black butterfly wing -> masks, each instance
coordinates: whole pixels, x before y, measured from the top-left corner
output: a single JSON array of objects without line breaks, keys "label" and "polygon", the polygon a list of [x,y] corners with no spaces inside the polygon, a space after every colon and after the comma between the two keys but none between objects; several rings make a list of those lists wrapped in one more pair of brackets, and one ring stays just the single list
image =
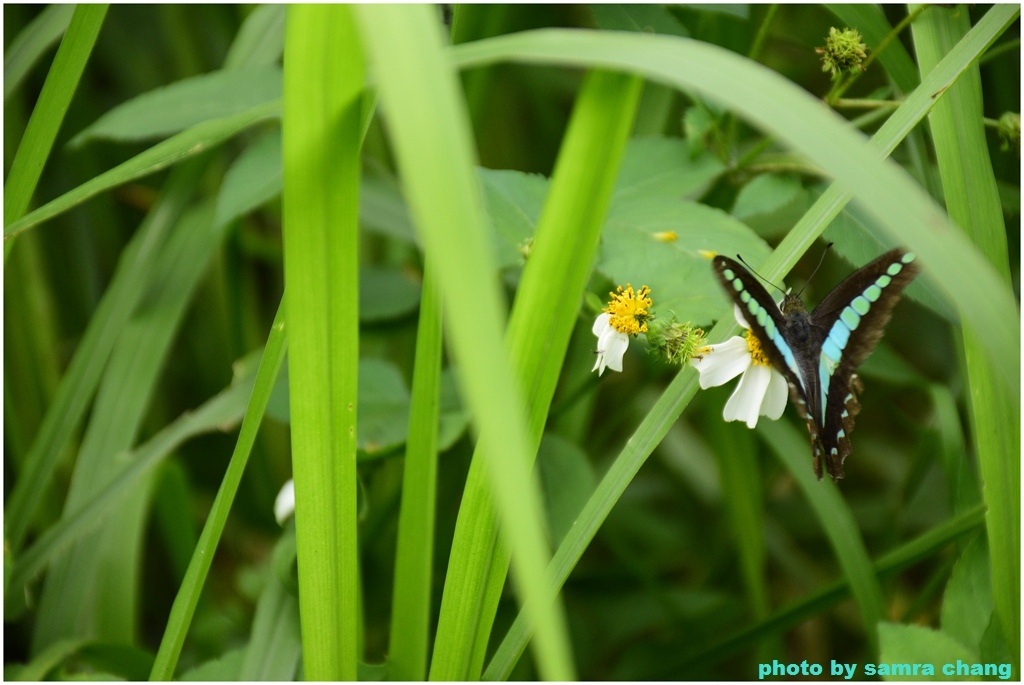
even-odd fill
[{"label": "black butterfly wing", "polygon": [[741,310],[773,367],[787,379],[792,390],[793,401],[804,411],[810,411],[811,415],[815,415],[812,407],[807,406],[816,387],[817,378],[807,377],[798,352],[786,338],[788,323],[776,303],[765,289],[742,265],[730,258],[718,254],[713,261],[714,271],[722,286]]},{"label": "black butterfly wing", "polygon": [[860,405],[856,395],[861,387],[855,370],[874,350],[904,289],[919,272],[912,253],[896,249],[886,253],[857,271],[833,289],[819,304],[810,317],[810,322],[822,344],[816,350],[819,380],[818,394],[823,421],[814,448],[825,458],[829,473],[835,481],[843,476],[842,463],[852,448],[849,438]]}]

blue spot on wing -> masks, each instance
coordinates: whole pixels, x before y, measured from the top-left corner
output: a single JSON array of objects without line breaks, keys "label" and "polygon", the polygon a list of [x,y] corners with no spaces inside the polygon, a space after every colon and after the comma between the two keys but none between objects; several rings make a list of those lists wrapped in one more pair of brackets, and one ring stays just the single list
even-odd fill
[{"label": "blue spot on wing", "polygon": [[774,336],[772,340],[778,350],[782,355],[787,365],[793,372],[797,378],[801,378],[799,370],[796,364],[794,354],[789,346],[781,336]]},{"label": "blue spot on wing", "polygon": [[[822,354],[827,356],[834,364],[837,364],[841,358],[843,347],[841,347],[834,341],[832,337],[828,337],[824,342],[822,346]],[[831,368],[828,373],[831,375]]]},{"label": "blue spot on wing", "polygon": [[[850,331],[842,320],[837,320],[828,334],[828,338],[826,342],[831,341],[840,351],[844,349],[850,337]],[[833,356],[833,359],[838,359],[837,357]]]},{"label": "blue spot on wing", "polygon": [[823,353],[820,359],[819,369],[820,401],[820,417],[823,418],[827,415],[827,399],[833,367],[830,367],[828,359]]}]

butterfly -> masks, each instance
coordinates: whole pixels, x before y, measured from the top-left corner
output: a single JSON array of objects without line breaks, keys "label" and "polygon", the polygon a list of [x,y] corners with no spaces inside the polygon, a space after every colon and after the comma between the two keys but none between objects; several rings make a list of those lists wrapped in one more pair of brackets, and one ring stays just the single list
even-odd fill
[{"label": "butterfly", "polygon": [[753,275],[735,260],[719,255],[714,258],[713,267],[720,283],[743,313],[771,363],[788,381],[792,400],[805,420],[810,434],[815,474],[821,480],[823,460],[833,481],[843,478],[843,462],[852,449],[849,437],[860,405],[856,394],[863,389],[855,370],[873,351],[903,290],[919,272],[913,253],[895,248],[859,269],[839,284],[809,313],[798,295],[787,294],[779,306]]}]

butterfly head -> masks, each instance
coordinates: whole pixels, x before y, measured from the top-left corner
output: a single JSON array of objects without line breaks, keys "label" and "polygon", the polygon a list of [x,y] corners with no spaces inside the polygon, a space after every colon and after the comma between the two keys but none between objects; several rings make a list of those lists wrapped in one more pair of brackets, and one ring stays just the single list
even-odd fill
[{"label": "butterfly head", "polygon": [[807,310],[800,296],[789,293],[787,293],[784,298],[780,306],[780,310],[784,315],[797,314],[806,314]]}]

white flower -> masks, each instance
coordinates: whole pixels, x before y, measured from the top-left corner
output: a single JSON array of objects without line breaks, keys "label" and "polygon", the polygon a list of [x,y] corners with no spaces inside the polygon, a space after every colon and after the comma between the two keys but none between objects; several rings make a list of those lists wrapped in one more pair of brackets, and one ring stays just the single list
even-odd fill
[{"label": "white flower", "polygon": [[598,316],[593,326],[593,333],[598,337],[597,350],[597,359],[592,370],[597,370],[601,376],[606,367],[618,372],[622,372],[622,361],[624,354],[628,347],[629,336],[616,330],[610,323],[611,314],[605,312]]},{"label": "white flower", "polygon": [[699,382],[703,389],[724,384],[736,376],[741,375],[739,383],[723,409],[723,419],[745,421],[749,428],[755,428],[759,416],[766,416],[773,420],[780,418],[786,406],[787,382],[780,372],[773,368],[761,348],[761,344],[737,306],[734,312],[739,324],[748,329],[746,337],[736,336],[720,344],[708,346],[701,357],[695,357],[690,361],[700,374]]},{"label": "white flower", "polygon": [[591,331],[598,337],[597,359],[592,371],[597,370],[601,376],[606,367],[621,373],[623,356],[628,346],[630,336],[648,332],[647,322],[652,318],[650,311],[652,301],[649,296],[651,290],[646,286],[642,286],[638,291],[634,291],[631,285],[627,284],[626,289],[619,285],[616,293],[609,293],[611,297],[609,304],[597,318]]},{"label": "white flower", "polygon": [[295,507],[295,502],[294,483],[293,479],[289,479],[282,487],[275,500],[274,509],[275,517],[278,523],[283,526],[288,518],[293,515]]}]

